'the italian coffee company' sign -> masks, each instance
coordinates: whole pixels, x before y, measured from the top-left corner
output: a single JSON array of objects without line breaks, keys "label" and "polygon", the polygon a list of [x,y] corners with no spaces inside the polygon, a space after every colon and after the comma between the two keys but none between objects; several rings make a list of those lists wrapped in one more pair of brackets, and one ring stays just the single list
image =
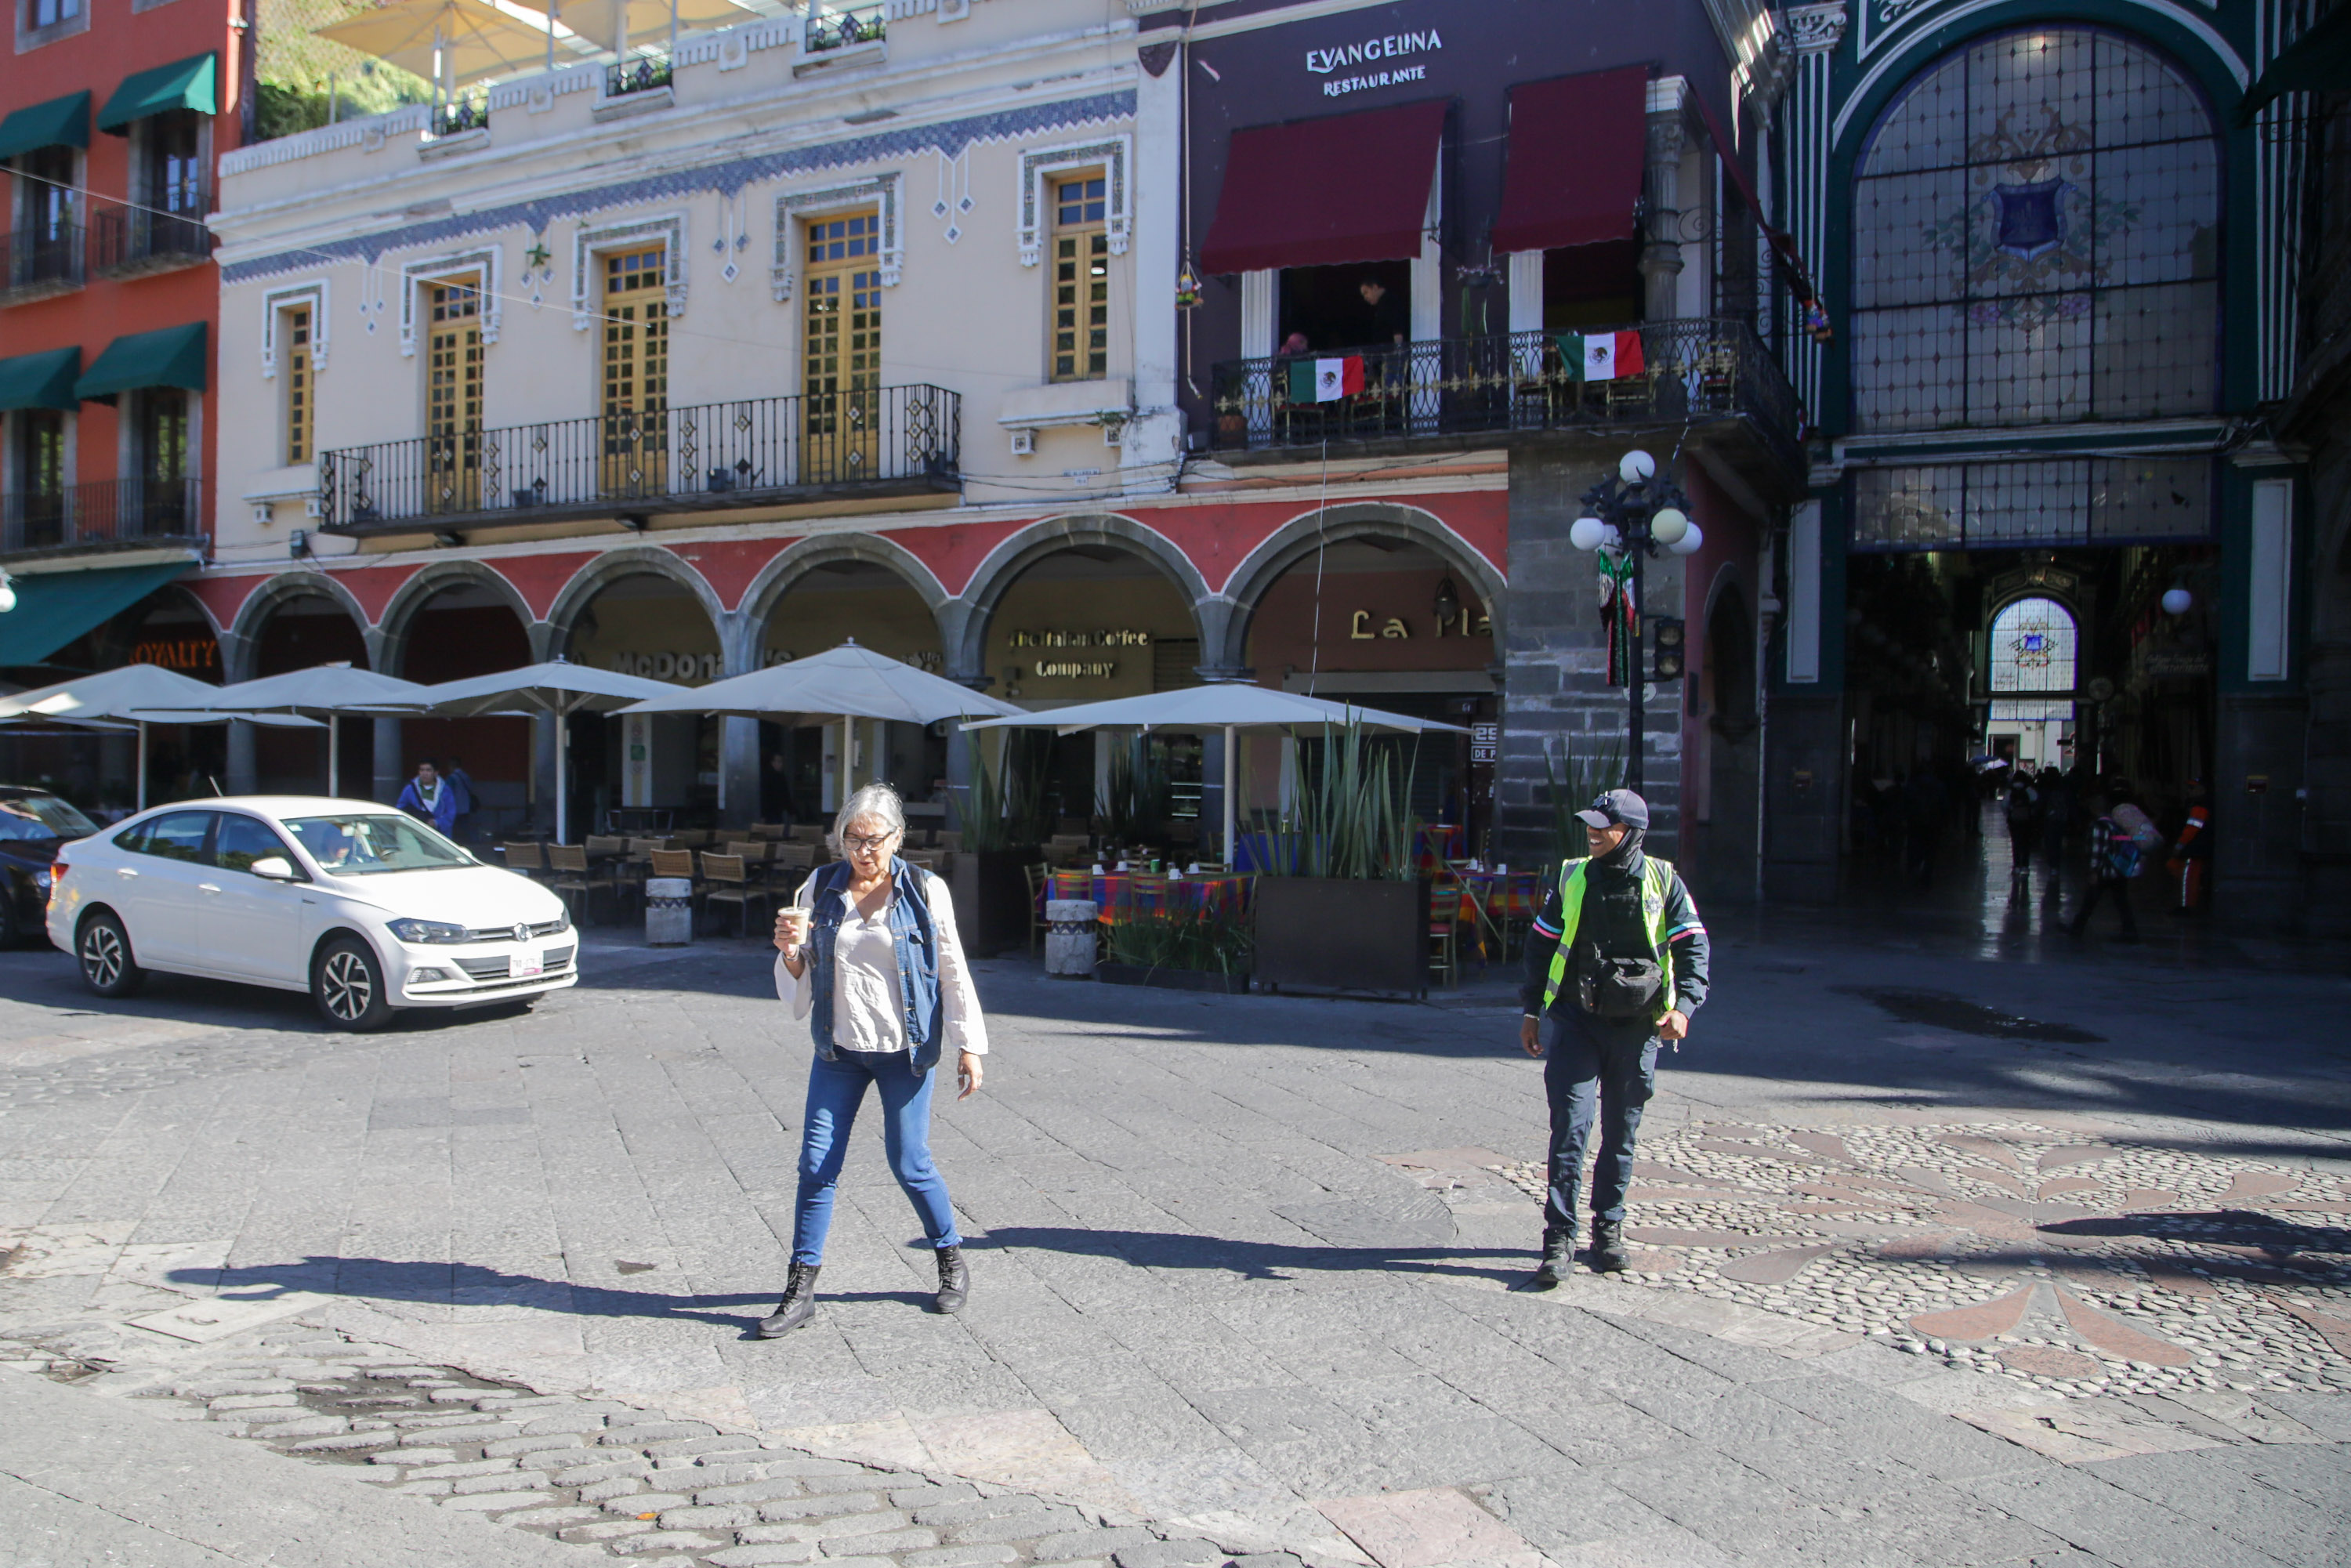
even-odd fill
[{"label": "'the italian coffee company' sign", "polygon": [[1422,65],[1368,69],[1359,74],[1337,75],[1340,71],[1358,67],[1378,67],[1379,62],[1443,48],[1438,32],[1433,30],[1386,35],[1337,47],[1306,50],[1305,61],[1308,71],[1325,78],[1322,91],[1331,97],[1426,79],[1426,67]]}]

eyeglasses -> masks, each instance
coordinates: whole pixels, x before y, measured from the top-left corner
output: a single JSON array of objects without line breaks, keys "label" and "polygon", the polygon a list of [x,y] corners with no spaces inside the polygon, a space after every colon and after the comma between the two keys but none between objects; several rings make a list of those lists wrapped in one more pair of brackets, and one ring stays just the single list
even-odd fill
[{"label": "eyeglasses", "polygon": [[894,831],[876,836],[844,835],[842,841],[845,849],[852,853],[867,853],[878,852],[889,844],[897,836]]}]

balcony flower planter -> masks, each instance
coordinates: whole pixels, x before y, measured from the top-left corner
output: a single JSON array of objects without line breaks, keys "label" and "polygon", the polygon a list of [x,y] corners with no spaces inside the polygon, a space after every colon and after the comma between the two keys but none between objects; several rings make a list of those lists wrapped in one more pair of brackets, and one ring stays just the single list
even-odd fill
[{"label": "balcony flower planter", "polygon": [[1231,973],[1103,962],[1096,965],[1095,977],[1101,983],[1234,995],[1248,993],[1251,978],[1248,972]]},{"label": "balcony flower planter", "polygon": [[953,856],[950,883],[958,932],[967,956],[984,957],[1027,945],[1032,913],[1026,868],[1040,860],[1040,852],[1032,847],[1001,850],[958,850]]},{"label": "balcony flower planter", "polygon": [[1254,895],[1255,977],[1264,988],[1361,992],[1417,998],[1426,996],[1429,884],[1426,878],[1406,882],[1268,875],[1258,878]]}]

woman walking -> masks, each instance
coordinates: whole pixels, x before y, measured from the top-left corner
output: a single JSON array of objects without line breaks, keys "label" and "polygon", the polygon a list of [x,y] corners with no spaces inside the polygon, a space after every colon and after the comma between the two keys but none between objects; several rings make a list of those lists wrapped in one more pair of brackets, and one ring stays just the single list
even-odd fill
[{"label": "woman walking", "polygon": [[794,1237],[787,1288],[778,1309],[758,1324],[761,1338],[775,1338],[810,1321],[836,1189],[853,1124],[869,1085],[880,1091],[888,1161],[937,1254],[936,1312],[954,1314],[966,1303],[969,1279],[946,1186],[928,1147],[934,1071],[945,1051],[956,1053],[961,1099],[981,1087],[986,1031],[944,883],[896,857],[905,830],[901,798],[887,785],[872,784],[852,792],[836,816],[833,842],[845,858],[818,869],[775,921],[778,992],[810,1024],[814,1046],[804,1119]]}]

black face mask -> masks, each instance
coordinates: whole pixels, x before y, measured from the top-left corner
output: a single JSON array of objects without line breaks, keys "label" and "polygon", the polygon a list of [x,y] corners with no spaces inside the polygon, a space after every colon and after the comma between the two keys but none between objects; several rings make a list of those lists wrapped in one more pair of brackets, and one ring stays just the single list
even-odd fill
[{"label": "black face mask", "polygon": [[1646,831],[1638,828],[1628,828],[1623,838],[1613,849],[1593,860],[1593,869],[1612,871],[1624,871],[1629,869],[1638,856]]}]

